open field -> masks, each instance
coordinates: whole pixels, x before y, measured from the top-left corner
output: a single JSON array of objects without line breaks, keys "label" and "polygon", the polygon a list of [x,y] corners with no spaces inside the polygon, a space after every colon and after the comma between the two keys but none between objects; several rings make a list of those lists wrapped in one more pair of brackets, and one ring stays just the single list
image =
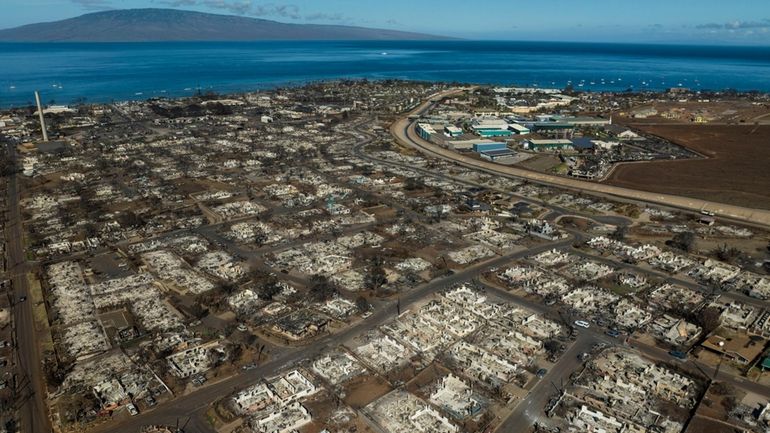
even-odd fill
[{"label": "open field", "polygon": [[536,171],[551,173],[553,169],[562,163],[556,155],[549,153],[543,153],[535,156],[520,163],[518,165],[524,168]]},{"label": "open field", "polygon": [[705,160],[665,161],[623,165],[616,168],[605,183],[628,188],[690,197],[753,208],[770,209],[770,171],[767,166],[770,159],[770,126],[739,125],[729,126],[685,125],[650,126],[635,125],[646,132],[663,137],[707,156]]}]

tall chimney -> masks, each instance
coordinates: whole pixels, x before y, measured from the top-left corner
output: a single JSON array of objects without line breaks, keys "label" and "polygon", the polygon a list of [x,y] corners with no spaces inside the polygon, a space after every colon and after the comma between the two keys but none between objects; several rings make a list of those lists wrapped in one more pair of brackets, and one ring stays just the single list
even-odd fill
[{"label": "tall chimney", "polygon": [[43,110],[40,99],[39,91],[35,91],[35,97],[39,116],[40,124],[44,143],[49,141],[47,133]]}]

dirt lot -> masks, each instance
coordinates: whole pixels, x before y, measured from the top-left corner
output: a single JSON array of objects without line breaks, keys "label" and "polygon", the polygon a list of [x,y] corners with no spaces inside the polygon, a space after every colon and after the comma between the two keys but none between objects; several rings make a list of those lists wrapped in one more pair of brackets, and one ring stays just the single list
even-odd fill
[{"label": "dirt lot", "polygon": [[551,153],[541,153],[518,164],[518,166],[532,170],[542,172],[551,172],[553,168],[559,166],[561,163],[560,159],[555,155]]},{"label": "dirt lot", "polygon": [[720,423],[716,421],[701,417],[696,417],[690,424],[686,433],[733,433],[737,430],[733,427]]},{"label": "dirt lot", "polygon": [[636,125],[639,129],[662,137],[706,155],[708,159],[680,161],[668,161],[628,164],[617,167],[605,183],[628,188],[692,197],[741,206],[765,209],[770,209],[770,126],[744,126],[670,125],[644,126]]},{"label": "dirt lot", "polygon": [[346,395],[344,399],[345,404],[355,409],[359,409],[365,406],[391,391],[391,387],[381,378],[377,376],[359,376],[346,384]]}]

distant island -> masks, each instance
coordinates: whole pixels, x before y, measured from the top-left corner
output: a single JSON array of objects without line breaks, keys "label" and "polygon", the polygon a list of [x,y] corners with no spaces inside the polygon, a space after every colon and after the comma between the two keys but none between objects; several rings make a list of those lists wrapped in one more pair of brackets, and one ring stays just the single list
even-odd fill
[{"label": "distant island", "polygon": [[7,42],[142,42],[165,41],[246,41],[269,40],[434,40],[451,39],[446,37],[390,30],[338,25],[294,24],[254,18],[169,9],[138,9],[114,10],[87,14],[77,17],[54,22],[32,24],[0,31],[0,41]]}]

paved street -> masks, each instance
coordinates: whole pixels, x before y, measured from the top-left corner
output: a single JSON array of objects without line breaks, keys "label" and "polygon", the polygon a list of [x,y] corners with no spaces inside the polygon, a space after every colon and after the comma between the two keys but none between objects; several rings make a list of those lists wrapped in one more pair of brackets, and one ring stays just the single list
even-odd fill
[{"label": "paved street", "polygon": [[[21,431],[28,433],[44,433],[51,432],[46,406],[46,396],[43,386],[43,376],[38,348],[31,301],[20,302],[21,297],[29,295],[26,273],[28,269],[24,249],[24,233],[19,202],[18,174],[7,177],[8,189],[8,219],[5,236],[7,244],[7,254],[9,273],[13,286],[13,319],[15,336],[17,363],[18,402]],[[17,155],[15,146],[9,143],[6,149],[11,160],[16,161]]]}]

